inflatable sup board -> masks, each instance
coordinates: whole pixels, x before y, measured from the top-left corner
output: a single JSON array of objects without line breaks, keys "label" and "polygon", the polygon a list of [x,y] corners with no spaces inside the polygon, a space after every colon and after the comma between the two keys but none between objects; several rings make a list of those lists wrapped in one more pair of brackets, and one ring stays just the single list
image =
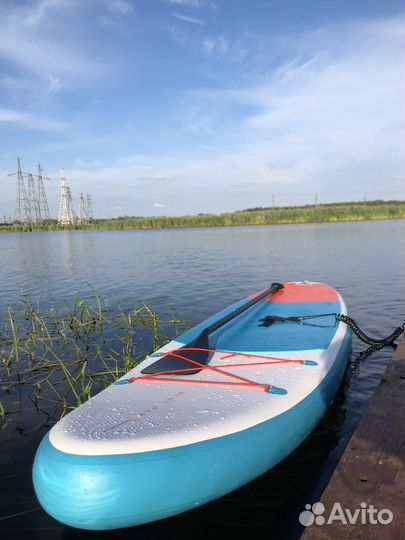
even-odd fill
[{"label": "inflatable sup board", "polygon": [[[222,311],[161,348],[120,379],[59,421],[44,438],[37,452],[33,468],[33,480],[36,493],[43,508],[58,521],[77,528],[98,530],[128,527],[168,517],[199,506],[232,491],[269,470],[295,449],[315,427],[331,403],[343,377],[351,346],[351,331],[345,324],[336,320],[333,313],[346,313],[345,303],[337,291],[325,284],[302,282],[277,284]],[[284,319],[304,315],[326,315],[299,322]]]}]

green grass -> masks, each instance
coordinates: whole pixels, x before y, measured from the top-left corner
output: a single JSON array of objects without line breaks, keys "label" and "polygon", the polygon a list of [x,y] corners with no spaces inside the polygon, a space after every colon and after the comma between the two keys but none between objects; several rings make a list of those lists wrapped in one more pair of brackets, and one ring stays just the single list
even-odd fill
[{"label": "green grass", "polygon": [[37,418],[43,417],[43,422],[55,421],[130,370],[148,354],[181,332],[186,326],[185,321],[178,320],[166,307],[154,309],[147,305],[142,305],[128,309],[110,310],[108,302],[96,296],[91,302],[75,299],[58,307],[43,308],[23,299],[14,305],[3,303],[0,310],[0,424],[3,429],[16,424],[19,418],[32,414]]},{"label": "green grass", "polygon": [[98,219],[87,225],[58,226],[55,220],[37,225],[22,225],[0,226],[0,232],[14,231],[29,231],[76,230],[137,230],[212,227],[242,226],[284,224],[376,220],[401,219],[405,218],[405,210],[404,201],[392,200],[394,201],[378,201],[325,204],[321,205],[295,206],[274,208],[258,208],[230,213],[214,214],[203,214],[186,216],[138,217],[121,217],[114,219]]}]

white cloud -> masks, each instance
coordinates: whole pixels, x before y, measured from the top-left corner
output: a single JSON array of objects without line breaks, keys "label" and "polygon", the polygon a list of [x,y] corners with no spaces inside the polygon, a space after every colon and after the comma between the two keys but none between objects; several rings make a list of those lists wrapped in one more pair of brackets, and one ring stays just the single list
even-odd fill
[{"label": "white cloud", "polygon": [[169,3],[175,4],[192,8],[200,8],[207,3],[203,0],[169,0]]},{"label": "white cloud", "polygon": [[[370,181],[384,171],[384,161],[388,169],[398,167],[401,150],[403,100],[401,20],[396,19],[378,21],[354,22],[295,37],[301,50],[300,55],[293,49],[292,60],[288,60],[275,71],[269,73],[254,85],[217,91],[203,92],[196,96],[205,115],[210,117],[211,131],[215,131],[214,115],[216,110],[221,116],[222,109],[244,112],[237,136],[231,138],[256,160],[259,156],[257,152],[252,153],[253,148],[257,148],[268,165],[267,177],[280,178],[280,170],[289,171],[285,178],[295,178],[297,182],[308,181],[311,176],[322,178],[322,184],[339,179],[343,182],[352,169],[355,177],[363,167],[361,175],[365,182],[368,174],[379,161],[381,170],[371,172]],[[215,41],[205,41],[206,51],[213,55],[216,49]],[[220,125],[220,115],[216,122],[217,130]],[[343,43],[339,38],[342,34],[346,36]],[[252,79],[256,81],[260,78],[255,74]]]},{"label": "white cloud", "polygon": [[21,112],[7,109],[0,109],[0,122],[9,123],[22,123],[26,121],[27,115]]},{"label": "white cloud", "polygon": [[199,19],[191,17],[176,13],[171,13],[171,16],[179,20],[191,23],[192,24],[203,25],[204,23],[205,22],[201,19]]},{"label": "white cloud", "polygon": [[58,78],[53,77],[50,73],[48,77],[49,78],[49,82],[48,93],[52,94],[58,92],[62,87],[61,80]]},{"label": "white cloud", "polygon": [[[403,112],[402,49],[401,20],[389,19],[377,21],[357,21],[311,33],[294,36],[299,52],[289,44],[291,54],[279,68],[261,75],[252,74],[253,84],[244,87],[230,86],[226,89],[194,92],[183,98],[190,103],[182,118],[185,136],[193,134],[197,137],[195,152],[189,158],[182,156],[164,159],[160,156],[145,156],[119,163],[115,172],[108,172],[112,177],[131,178],[146,176],[165,176],[171,181],[167,186],[159,185],[159,192],[166,197],[171,212],[216,211],[265,204],[274,190],[281,204],[312,202],[315,190],[322,197],[339,200],[339,193],[347,194],[349,198],[365,192],[382,196],[384,191],[401,196],[404,187],[398,177],[403,170]],[[154,186],[149,184],[142,189],[145,198],[155,195]],[[199,146],[214,146],[209,150],[197,151]],[[171,197],[173,192],[182,194],[174,201]],[[344,43],[338,39],[345,34]],[[212,50],[218,46],[214,40]]]},{"label": "white cloud", "polygon": [[[23,7],[17,5],[10,9],[3,8],[3,13],[1,13],[2,27],[0,34],[0,58],[25,70],[29,73],[35,74],[47,79],[50,72],[55,79],[66,76],[77,82],[84,82],[90,78],[101,75],[105,69],[105,62],[94,58],[84,52],[82,44],[70,37],[65,16],[65,12],[69,9],[73,10],[74,3],[67,0],[42,0]],[[60,38],[56,39],[50,35],[58,28],[60,32]]]},{"label": "white cloud", "polygon": [[174,22],[166,25],[166,27],[174,41],[182,45],[188,42],[190,37],[190,33],[189,28],[184,25]]},{"label": "white cloud", "polygon": [[153,205],[154,208],[163,208],[165,205],[161,203],[157,202],[156,201]]},{"label": "white cloud", "polygon": [[31,130],[38,131],[45,131],[61,133],[65,132],[66,126],[64,123],[50,119],[44,116],[35,115],[30,113],[9,109],[4,109],[0,109],[0,122],[19,125]]},{"label": "white cloud", "polygon": [[107,5],[111,11],[112,11],[121,15],[127,15],[134,12],[135,10],[134,5],[124,0],[108,0],[108,4]]},{"label": "white cloud", "polygon": [[229,49],[229,41],[222,35],[217,38],[211,38],[213,37],[205,38],[202,42],[203,51],[209,55],[213,55],[224,56],[228,53]]},{"label": "white cloud", "polygon": [[72,6],[72,0],[41,0],[31,4],[30,8],[18,10],[19,15],[21,19],[22,24],[35,28],[44,22],[44,19],[54,12]]},{"label": "white cloud", "polygon": [[213,50],[214,52],[215,45],[215,41],[211,38],[205,38],[202,43],[204,51],[209,54],[212,54]]}]

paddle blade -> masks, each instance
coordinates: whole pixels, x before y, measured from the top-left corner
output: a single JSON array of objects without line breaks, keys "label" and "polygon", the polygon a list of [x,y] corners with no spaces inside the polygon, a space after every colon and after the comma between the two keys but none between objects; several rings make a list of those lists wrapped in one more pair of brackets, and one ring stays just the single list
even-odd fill
[{"label": "paddle blade", "polygon": [[[190,351],[186,349],[193,348],[208,349],[208,339],[201,336],[195,342],[184,347],[173,352],[176,356],[169,355],[163,356],[141,371],[142,375],[155,375],[156,373],[167,372],[173,372],[173,376],[177,370],[182,376],[187,375],[193,375],[200,372],[202,368],[196,366],[193,362],[206,366],[212,358],[213,354],[214,353],[202,350],[196,351]],[[180,371],[185,369],[190,370],[191,371]],[[192,360],[189,362],[186,360]]]}]

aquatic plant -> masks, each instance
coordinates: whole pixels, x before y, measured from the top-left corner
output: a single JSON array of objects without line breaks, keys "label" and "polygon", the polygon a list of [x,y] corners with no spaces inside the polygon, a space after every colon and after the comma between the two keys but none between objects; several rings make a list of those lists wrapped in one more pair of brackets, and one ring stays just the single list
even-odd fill
[{"label": "aquatic plant", "polygon": [[144,304],[129,308],[110,308],[106,299],[97,296],[89,301],[76,298],[57,307],[53,306],[48,307],[22,299],[17,304],[3,303],[0,310],[0,420],[3,430],[24,412],[26,418],[27,407],[45,417],[44,422],[55,421],[72,409],[76,407],[131,369],[148,354],[178,334],[186,327],[186,323],[178,319],[164,304],[154,307]]}]

